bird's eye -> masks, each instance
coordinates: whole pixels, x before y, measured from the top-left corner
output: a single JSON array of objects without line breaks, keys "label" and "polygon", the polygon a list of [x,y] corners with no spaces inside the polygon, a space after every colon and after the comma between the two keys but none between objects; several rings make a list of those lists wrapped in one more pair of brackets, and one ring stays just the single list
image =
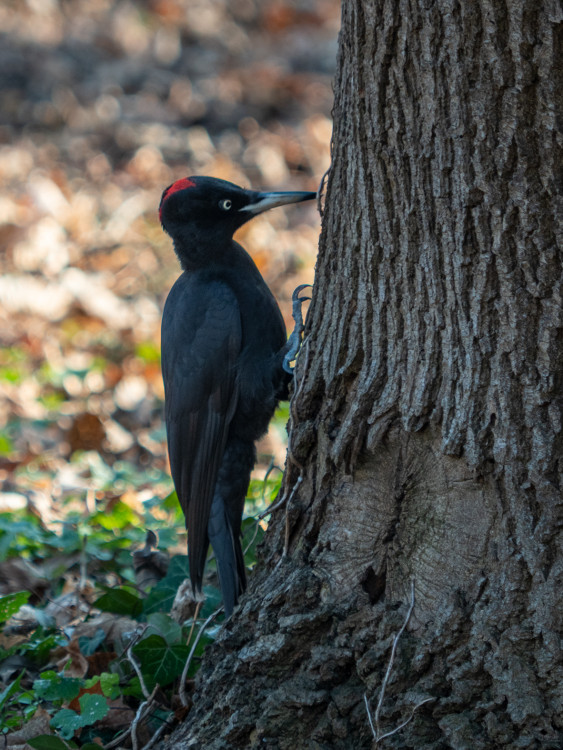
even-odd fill
[{"label": "bird's eye", "polygon": [[223,210],[228,211],[231,209],[232,205],[232,201],[229,199],[224,199],[219,202],[219,207]]}]

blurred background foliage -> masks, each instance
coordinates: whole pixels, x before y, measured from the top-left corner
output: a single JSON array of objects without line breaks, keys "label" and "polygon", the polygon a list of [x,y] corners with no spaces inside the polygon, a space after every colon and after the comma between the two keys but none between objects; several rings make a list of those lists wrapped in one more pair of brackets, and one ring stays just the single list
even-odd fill
[{"label": "blurred background foliage", "polygon": [[[101,500],[120,498],[136,507],[154,496],[165,497],[170,489],[162,423],[163,392],[159,360],[159,324],[164,299],[178,272],[178,263],[158,223],[157,208],[163,188],[187,174],[209,174],[249,186],[273,189],[315,189],[329,164],[331,81],[335,62],[339,7],[337,0],[28,0],[3,0],[0,13],[0,512],[28,508],[47,522],[60,516],[60,501],[89,499],[91,511]],[[296,284],[312,281],[319,226],[318,216],[313,205],[275,211],[245,226],[238,235],[278,297],[290,326],[289,298]],[[262,476],[271,455],[283,463],[285,416],[281,417],[259,449]]]}]

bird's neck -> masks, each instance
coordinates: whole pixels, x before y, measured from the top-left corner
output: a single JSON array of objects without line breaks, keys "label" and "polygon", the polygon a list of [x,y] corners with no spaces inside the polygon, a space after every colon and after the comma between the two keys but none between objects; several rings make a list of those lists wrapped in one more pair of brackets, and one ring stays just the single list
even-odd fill
[{"label": "bird's neck", "polygon": [[250,258],[244,249],[229,237],[206,238],[204,242],[198,233],[189,234],[184,232],[181,237],[173,237],[174,249],[184,271],[196,271],[208,268],[231,268]]},{"label": "bird's neck", "polygon": [[207,237],[204,239],[196,232],[183,231],[181,235],[173,237],[174,248],[177,256],[183,269],[187,271],[201,269],[208,265],[221,260],[227,251],[229,242],[224,240],[220,242],[219,238]]}]

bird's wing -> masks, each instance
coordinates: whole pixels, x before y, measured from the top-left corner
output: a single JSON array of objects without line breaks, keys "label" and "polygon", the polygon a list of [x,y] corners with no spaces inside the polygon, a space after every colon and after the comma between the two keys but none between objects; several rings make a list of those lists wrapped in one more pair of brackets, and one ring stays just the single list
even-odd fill
[{"label": "bird's wing", "polygon": [[169,454],[172,474],[179,500],[185,515],[188,534],[190,573],[195,587],[200,590],[208,547],[207,529],[214,490],[230,423],[236,408],[238,395],[236,366],[241,347],[241,327],[239,306],[232,290],[220,281],[198,283],[184,274],[176,282],[166,302],[162,325],[162,368],[165,387],[165,409]]}]

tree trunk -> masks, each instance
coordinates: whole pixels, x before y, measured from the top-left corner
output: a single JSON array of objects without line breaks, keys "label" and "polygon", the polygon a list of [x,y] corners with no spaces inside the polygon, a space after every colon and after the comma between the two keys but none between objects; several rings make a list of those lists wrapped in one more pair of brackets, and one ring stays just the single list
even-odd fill
[{"label": "tree trunk", "polygon": [[[287,468],[282,491],[289,501],[273,515],[260,565],[239,610],[206,655],[189,716],[168,747],[243,748],[370,748],[375,734],[396,729],[420,702],[411,722],[379,744],[399,748],[560,748],[563,744],[562,604],[563,331],[560,187],[561,154],[563,17],[555,2],[478,0],[344,0],[335,96],[333,150],[314,294],[296,377]],[[399,640],[376,725],[374,715],[394,639],[405,619],[414,582],[415,608]]]}]

